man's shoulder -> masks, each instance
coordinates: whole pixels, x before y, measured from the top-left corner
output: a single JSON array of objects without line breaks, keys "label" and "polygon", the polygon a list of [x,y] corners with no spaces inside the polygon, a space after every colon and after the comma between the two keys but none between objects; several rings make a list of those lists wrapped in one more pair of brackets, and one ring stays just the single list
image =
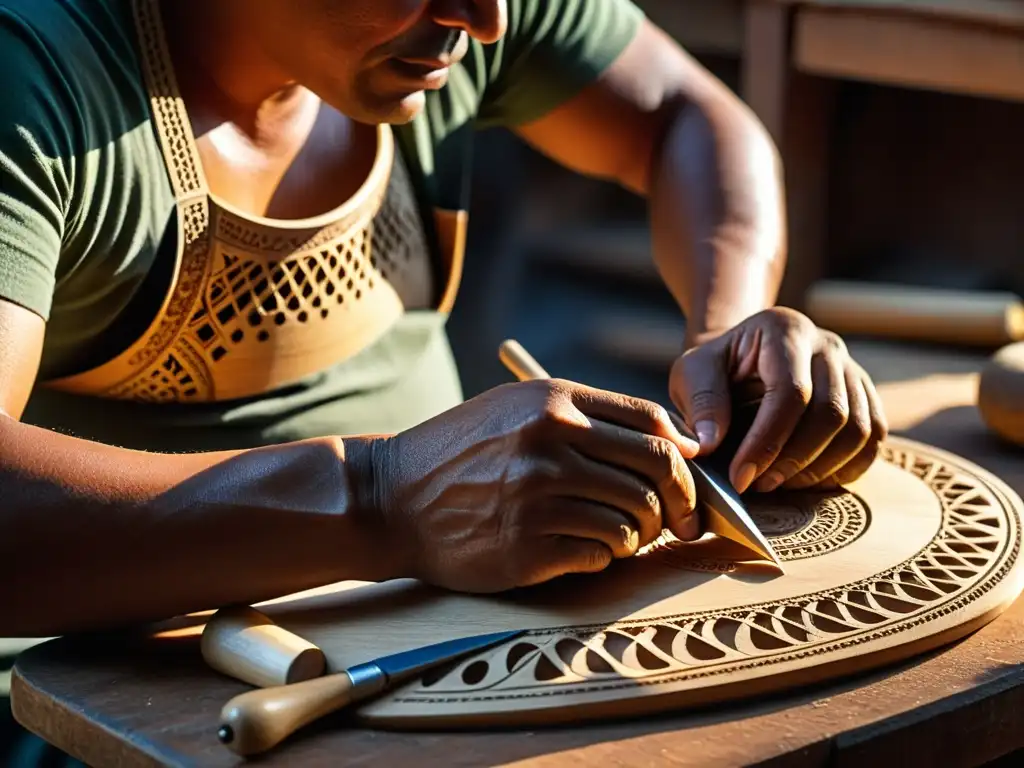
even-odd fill
[{"label": "man's shoulder", "polygon": [[610,33],[609,24],[634,26],[645,13],[634,0],[507,0],[508,36],[510,42],[528,45],[540,38],[552,38],[581,40],[596,32],[603,34]]},{"label": "man's shoulder", "polygon": [[109,140],[147,119],[144,86],[138,64],[138,52],[130,0],[0,0],[0,88],[8,97],[0,108],[0,119],[17,122],[25,132],[59,133],[72,146],[63,149],[84,150]]},{"label": "man's shoulder", "polygon": [[16,30],[29,32],[40,45],[45,45],[57,59],[80,53],[83,45],[92,48],[94,53],[112,53],[123,55],[133,50],[131,6],[128,0],[0,0],[0,22],[10,31]]},{"label": "man's shoulder", "polygon": [[12,54],[3,61],[6,67],[36,69],[38,75],[29,78],[39,85],[46,80],[69,89],[63,96],[82,96],[108,93],[111,87],[132,86],[137,78],[137,50],[130,0],[0,0],[0,38]]}]

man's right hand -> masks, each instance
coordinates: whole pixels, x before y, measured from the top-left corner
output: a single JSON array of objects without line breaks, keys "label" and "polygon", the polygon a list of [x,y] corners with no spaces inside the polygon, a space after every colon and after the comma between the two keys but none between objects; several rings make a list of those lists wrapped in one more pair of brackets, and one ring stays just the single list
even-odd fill
[{"label": "man's right hand", "polygon": [[665,409],[653,403],[560,380],[542,380],[500,386],[403,433],[381,440],[374,450],[374,505],[384,514],[394,546],[402,548],[414,578],[457,591],[485,593],[532,585],[566,574],[602,571],[615,558],[630,557],[667,529],[684,541],[699,537],[693,481],[683,459],[695,457],[699,445],[675,429]]}]

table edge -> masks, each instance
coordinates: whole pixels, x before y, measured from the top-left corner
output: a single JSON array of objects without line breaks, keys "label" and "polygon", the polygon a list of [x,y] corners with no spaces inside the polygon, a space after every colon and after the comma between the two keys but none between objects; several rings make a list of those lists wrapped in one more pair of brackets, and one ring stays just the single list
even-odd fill
[{"label": "table edge", "polygon": [[[88,719],[79,711],[54,698],[47,696],[21,675],[17,661],[11,673],[10,699],[11,713],[15,721],[23,728],[71,756],[91,766],[117,765],[164,766],[169,764],[147,747],[139,743],[130,734],[123,738],[112,732],[106,724]],[[45,713],[47,709],[60,711],[66,725],[44,735],[32,727],[33,715]],[[57,639],[42,643],[35,647],[49,646]],[[85,735],[83,739],[73,738],[78,733]]]}]

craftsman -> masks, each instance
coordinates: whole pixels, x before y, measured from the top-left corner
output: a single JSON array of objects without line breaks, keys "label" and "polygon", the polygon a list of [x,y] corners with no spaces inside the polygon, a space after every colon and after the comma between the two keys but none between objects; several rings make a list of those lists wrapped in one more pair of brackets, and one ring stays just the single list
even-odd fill
[{"label": "craftsman", "polygon": [[[44,636],[159,618],[228,603],[246,603],[347,578],[379,580],[411,576],[458,590],[489,592],[604,568],[669,528],[685,539],[698,535],[691,479],[680,457],[714,449],[730,423],[731,386],[760,381],[765,399],[731,467],[731,481],[741,492],[849,481],[871,464],[887,429],[873,386],[839,341],[795,312],[773,307],[786,253],[780,167],[771,140],[745,107],[626,0],[0,0],[0,499],[0,567],[5,584],[0,636]],[[689,323],[668,388],[692,435],[682,435],[658,405],[562,381],[509,384],[464,403],[443,327],[457,286],[468,212],[467,166],[474,129],[503,125],[570,169],[623,185],[648,199],[657,263]]]},{"label": "craftsman", "polygon": [[[0,432],[0,572],[4,585],[0,637],[38,637],[129,623],[232,603],[247,603],[347,578],[378,580],[410,576],[459,590],[492,591],[605,568],[669,528],[686,540],[700,534],[685,457],[715,450],[730,424],[733,387],[754,383],[764,395],[759,415],[731,464],[730,479],[743,492],[849,481],[870,466],[887,429],[873,386],[836,337],[774,304],[786,259],[781,171],[773,144],[746,107],[625,0],[0,0]],[[576,172],[618,183],[648,199],[656,263],[689,322],[667,389],[691,433],[682,436],[659,406],[565,381],[509,384],[464,403],[444,324],[457,291],[469,207],[468,166],[475,129],[507,126],[534,147]]]}]

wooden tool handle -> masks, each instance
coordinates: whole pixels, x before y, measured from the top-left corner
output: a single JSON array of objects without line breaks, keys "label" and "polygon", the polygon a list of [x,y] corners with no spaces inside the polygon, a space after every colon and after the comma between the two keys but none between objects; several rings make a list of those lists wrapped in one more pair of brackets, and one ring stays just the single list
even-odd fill
[{"label": "wooden tool handle", "polygon": [[499,357],[503,364],[521,381],[544,379],[551,378],[546,370],[515,340],[506,340],[499,346]]},{"label": "wooden tool handle", "polygon": [[1024,338],[1024,305],[1016,295],[1008,293],[984,292],[843,281],[821,281],[810,288],[806,299],[807,315],[818,325],[841,335],[863,335],[881,338],[989,347],[998,347]]},{"label": "wooden tool handle", "polygon": [[201,653],[207,664],[221,673],[258,687],[278,686],[317,678],[323,675],[326,667],[326,659],[321,649],[274,623],[269,617],[250,607],[237,606],[220,609],[207,623],[202,634]]},{"label": "wooden tool handle", "polygon": [[[520,343],[514,340],[506,340],[499,346],[499,358],[508,369],[521,381],[537,380],[551,378],[547,372]],[[682,434],[693,437],[692,432],[678,415],[669,412],[669,417]]]},{"label": "wooden tool handle", "polygon": [[256,754],[271,749],[299,729],[319,718],[344,707],[354,700],[355,687],[349,675],[343,672],[299,683],[254,690],[238,695],[227,703],[221,711],[221,725],[218,735],[220,741],[237,754],[244,756]]}]

